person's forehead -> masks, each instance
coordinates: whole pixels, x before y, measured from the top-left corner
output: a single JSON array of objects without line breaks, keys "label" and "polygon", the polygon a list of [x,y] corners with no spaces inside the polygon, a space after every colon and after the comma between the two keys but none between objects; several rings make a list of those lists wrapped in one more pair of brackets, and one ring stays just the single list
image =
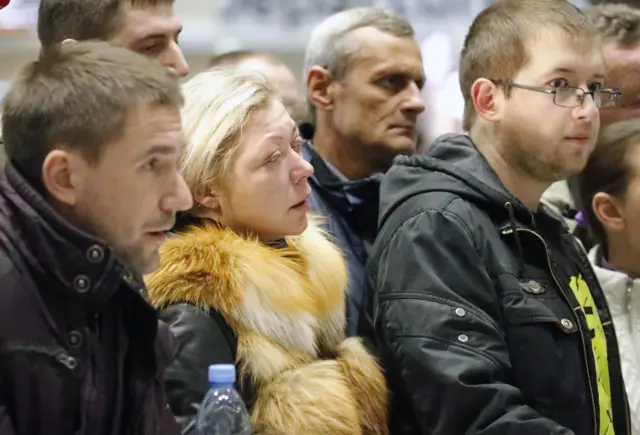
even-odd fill
[{"label": "person's forehead", "polygon": [[175,14],[171,4],[142,7],[125,7],[123,11],[123,19],[121,28],[117,34],[116,38],[126,41],[134,41],[156,36],[174,35],[180,32],[182,28],[181,24]]},{"label": "person's forehead", "polygon": [[130,109],[126,115],[124,135],[112,151],[124,159],[135,160],[142,158],[147,154],[154,152],[162,154],[170,154],[180,152],[186,141],[181,122],[179,107],[143,105]]},{"label": "person's forehead", "polygon": [[345,38],[350,39],[353,44],[359,50],[364,50],[376,52],[377,50],[392,51],[400,50],[407,51],[415,51],[415,54],[420,55],[419,45],[414,37],[410,35],[402,36],[398,36],[388,32],[382,31],[374,27],[369,26],[356,29],[344,36]]},{"label": "person's forehead", "polygon": [[630,87],[640,88],[640,80],[637,79],[640,77],[640,44],[630,47],[625,47],[615,43],[608,43],[603,48],[603,55],[608,75],[613,79],[620,81],[620,85],[624,84]]},{"label": "person's forehead", "polygon": [[534,37],[528,39],[525,45],[529,56],[527,64],[522,68],[521,72],[531,76],[542,77],[549,74],[560,73],[572,74],[578,76],[595,76],[604,78],[606,74],[603,61],[601,47],[596,40],[577,40],[561,32],[549,31],[551,32],[542,32]]},{"label": "person's forehead", "polygon": [[241,159],[246,159],[251,160],[256,158],[256,152],[271,146],[274,140],[289,140],[297,125],[291,119],[283,104],[276,99],[272,99],[268,106],[252,113],[249,117],[245,125],[243,134],[239,145],[242,150]]},{"label": "person's forehead", "polygon": [[419,45],[413,36],[398,36],[370,27],[366,27],[353,31],[348,37],[353,38],[358,48],[354,53],[353,67],[374,72],[380,69],[396,69],[411,75],[424,75],[421,52]]},{"label": "person's forehead", "polygon": [[291,130],[295,127],[295,123],[291,119],[283,104],[277,99],[272,99],[267,107],[259,113],[255,120],[254,124],[257,130],[265,133],[282,132],[287,132]]}]

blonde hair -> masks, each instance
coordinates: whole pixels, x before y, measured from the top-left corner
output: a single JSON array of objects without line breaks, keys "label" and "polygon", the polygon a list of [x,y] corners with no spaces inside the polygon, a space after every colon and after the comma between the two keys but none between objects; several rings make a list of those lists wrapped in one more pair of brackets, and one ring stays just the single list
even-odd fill
[{"label": "blonde hair", "polygon": [[256,111],[267,107],[276,96],[275,92],[263,75],[253,71],[237,71],[217,68],[196,75],[183,86],[185,102],[182,112],[182,119],[187,142],[179,162],[180,171],[186,183],[194,196],[205,194],[207,189],[214,185],[219,187],[223,183],[233,162],[241,141],[243,128],[252,114]]}]

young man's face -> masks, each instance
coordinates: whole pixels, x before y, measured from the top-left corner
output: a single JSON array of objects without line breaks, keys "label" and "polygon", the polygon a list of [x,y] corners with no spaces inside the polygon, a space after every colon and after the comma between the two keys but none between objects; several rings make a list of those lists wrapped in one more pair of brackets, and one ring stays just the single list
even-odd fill
[{"label": "young man's face", "polygon": [[161,6],[152,6],[140,8],[127,6],[123,6],[123,23],[120,29],[110,40],[113,44],[124,47],[153,59],[166,68],[177,77],[185,77],[188,73],[188,66],[178,43],[178,36],[183,28],[174,13],[173,5],[163,5]]},{"label": "young man's face", "polygon": [[[497,126],[500,139],[501,156],[516,170],[537,181],[548,183],[568,178],[582,170],[595,145],[600,125],[599,111],[590,95],[585,97],[582,104],[577,107],[562,107],[554,103],[554,95],[512,87],[509,98],[502,97],[500,103],[501,117]],[[604,87],[603,83],[605,74],[600,46],[583,41],[578,44],[560,31],[543,32],[528,44],[530,60],[511,81],[515,84],[549,89],[570,87],[581,88],[586,91]]]}]

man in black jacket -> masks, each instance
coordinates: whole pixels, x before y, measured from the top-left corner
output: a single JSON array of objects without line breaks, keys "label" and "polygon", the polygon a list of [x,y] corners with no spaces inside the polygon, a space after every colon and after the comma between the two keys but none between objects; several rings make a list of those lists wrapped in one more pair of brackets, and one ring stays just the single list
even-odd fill
[{"label": "man in black jacket", "polygon": [[586,257],[561,221],[538,203],[548,185],[582,170],[594,146],[599,127],[599,107],[612,106],[617,100],[617,91],[604,88],[604,69],[600,49],[586,16],[568,3],[551,0],[503,1],[494,3],[473,20],[461,55],[460,80],[465,102],[465,128],[470,135],[450,135],[437,140],[424,157],[400,157],[381,185],[380,231],[367,269],[376,294],[375,311],[376,337],[393,396],[391,432],[395,435],[512,434],[516,435],[629,434],[630,428],[615,333],[603,294]]},{"label": "man in black jacket", "polygon": [[164,369],[173,357],[174,343],[166,326],[159,326],[155,310],[142,298],[140,274],[152,271],[159,262],[158,248],[174,222],[175,212],[191,207],[191,196],[177,169],[177,157],[184,143],[180,115],[182,97],[176,79],[152,62],[128,50],[97,42],[72,42],[45,49],[38,60],[25,66],[5,97],[2,128],[8,162],[0,178],[0,422],[0,435],[46,435],[162,435],[179,434],[179,429],[166,404],[163,386]]}]

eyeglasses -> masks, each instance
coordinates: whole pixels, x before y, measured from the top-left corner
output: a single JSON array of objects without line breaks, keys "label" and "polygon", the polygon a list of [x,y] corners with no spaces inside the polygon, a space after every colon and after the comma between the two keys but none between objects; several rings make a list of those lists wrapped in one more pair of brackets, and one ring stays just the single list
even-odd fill
[{"label": "eyeglasses", "polygon": [[571,87],[548,89],[541,87],[535,87],[522,85],[511,82],[500,80],[492,80],[493,84],[533,91],[553,95],[553,103],[561,107],[574,108],[582,105],[586,95],[591,95],[597,108],[603,108],[614,107],[622,94],[618,88],[600,89],[586,92],[583,88]]}]

